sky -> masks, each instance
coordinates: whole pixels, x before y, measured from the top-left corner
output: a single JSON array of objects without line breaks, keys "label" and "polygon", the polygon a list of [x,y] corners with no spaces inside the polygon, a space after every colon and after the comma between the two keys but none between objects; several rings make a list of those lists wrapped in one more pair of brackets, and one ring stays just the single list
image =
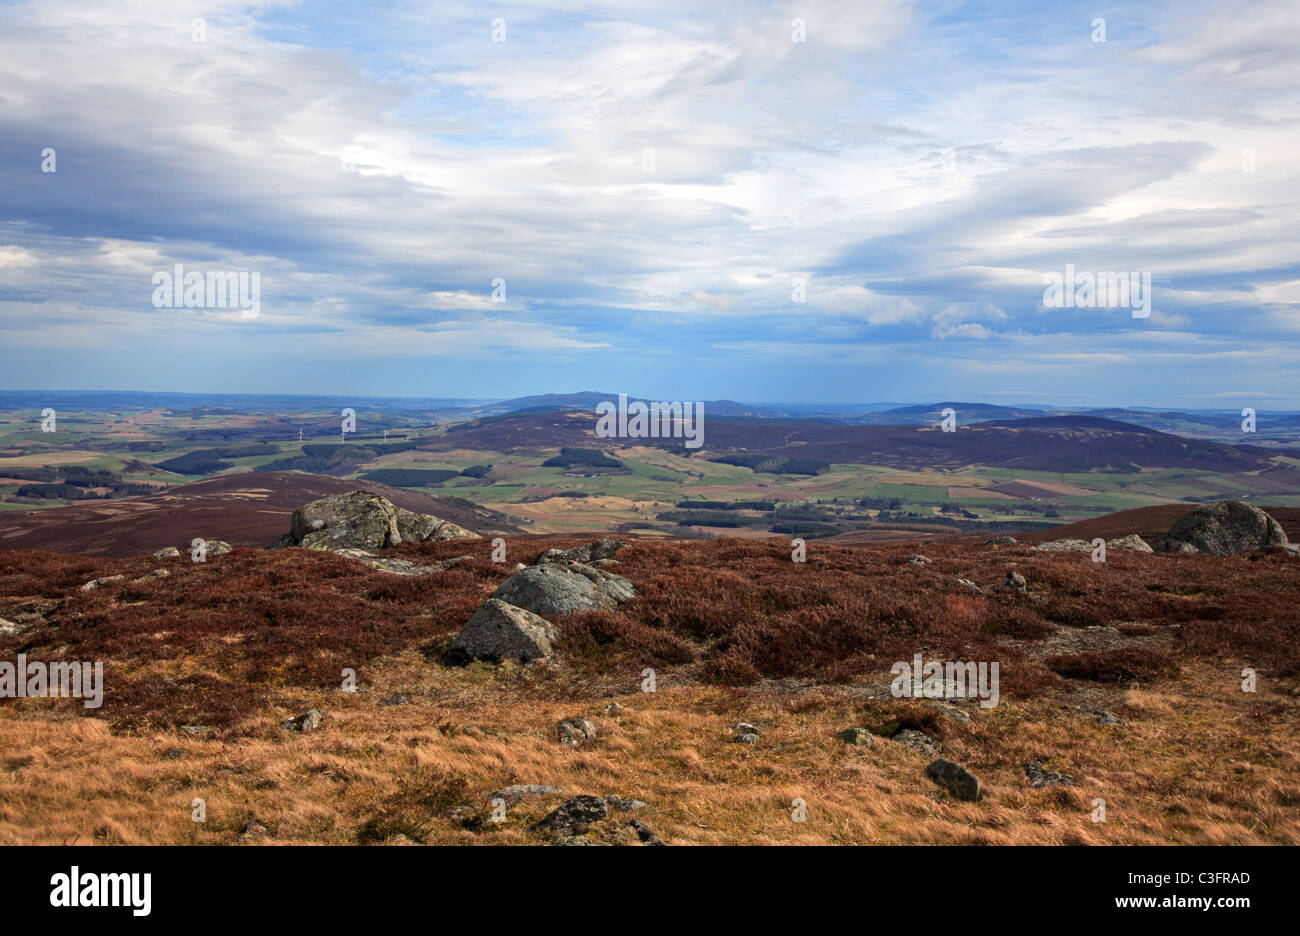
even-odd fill
[{"label": "sky", "polygon": [[[487,3],[44,0],[0,4],[0,389],[86,389],[493,398],[590,389],[670,400],[837,402],[970,400],[1085,406],[1300,409],[1300,10],[1291,2],[782,2]],[[157,307],[155,274],[195,270],[259,274],[261,309]],[[1138,319],[1127,305],[1045,305],[1046,278],[1068,270],[1150,276],[1150,315]]]}]

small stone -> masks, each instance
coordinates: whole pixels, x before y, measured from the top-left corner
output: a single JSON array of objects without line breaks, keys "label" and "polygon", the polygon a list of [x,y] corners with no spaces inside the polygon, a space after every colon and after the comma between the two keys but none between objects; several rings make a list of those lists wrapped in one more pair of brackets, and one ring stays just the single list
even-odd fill
[{"label": "small stone", "polygon": [[567,800],[537,824],[536,828],[561,837],[579,835],[591,825],[605,819],[608,814],[608,806],[603,798],[589,795],[580,795]]},{"label": "small stone", "polygon": [[609,807],[627,812],[642,808],[647,804],[638,800],[625,800],[614,794],[608,794],[603,798]]},{"label": "small stone", "polygon": [[901,729],[892,736],[893,740],[922,754],[933,757],[939,752],[940,746],[936,741],[924,733],[913,729]]},{"label": "small stone", "polygon": [[533,784],[516,784],[488,794],[488,800],[501,799],[509,806],[514,806],[526,798],[546,795],[563,792],[563,788],[555,786],[549,786]]},{"label": "small stone", "polygon": [[973,801],[979,798],[981,790],[980,781],[965,768],[953,762],[942,759],[935,759],[926,769],[926,775],[935,782],[949,790],[956,797],[965,801]]},{"label": "small stone", "polygon": [[843,730],[837,733],[836,737],[843,741],[847,744],[855,746],[871,746],[875,743],[872,735],[868,730],[858,727],[852,727]]},{"label": "small stone", "polygon": [[183,733],[192,737],[201,737],[210,733],[212,730],[210,726],[200,725],[182,725],[179,730]]},{"label": "small stone", "polygon": [[409,704],[409,700],[406,695],[399,693],[393,693],[381,699],[379,704],[386,706],[399,706]]},{"label": "small stone", "polygon": [[1057,786],[1075,786],[1073,776],[1045,769],[1041,763],[1036,761],[1029,761],[1022,765],[1032,787],[1039,788]]},{"label": "small stone", "polygon": [[908,556],[906,561],[910,564],[916,564],[921,565],[930,564],[931,560],[926,556],[919,554],[912,554]]},{"label": "small stone", "polygon": [[638,838],[642,844],[649,846],[664,846],[666,843],[646,826],[642,821],[634,819],[629,823],[629,827],[636,833]]},{"label": "small stone", "polygon": [[174,546],[167,546],[151,554],[154,559],[162,559],[175,558],[181,555],[180,550]]},{"label": "small stone", "polygon": [[752,745],[757,745],[759,741],[759,735],[755,733],[747,732],[736,734],[733,739],[733,743],[740,743]]},{"label": "small stone", "polygon": [[984,590],[974,583],[966,579],[958,578],[956,580],[957,584],[974,591],[982,593]]},{"label": "small stone", "polygon": [[561,743],[576,746],[596,737],[596,730],[593,724],[585,718],[575,716],[560,722],[557,726],[558,739]]},{"label": "small stone", "polygon": [[247,822],[241,829],[240,834],[240,838],[246,840],[253,840],[267,837],[272,834],[268,826],[258,820],[254,819]]},{"label": "small stone", "polygon": [[1008,572],[1004,580],[1001,585],[1001,588],[1018,592],[1023,593],[1027,592],[1027,584],[1025,578],[1019,573],[1013,570]]},{"label": "small stone", "polygon": [[303,733],[311,732],[317,729],[321,722],[321,713],[317,710],[311,709],[301,715],[289,718],[282,722],[282,726],[285,730]]},{"label": "small stone", "polygon": [[86,592],[95,590],[109,583],[121,581],[125,579],[125,575],[117,575],[93,579],[87,582],[80,587],[81,592]]},{"label": "small stone", "polygon": [[627,707],[617,702],[611,702],[605,706],[603,710],[606,714],[613,715],[619,714],[627,710]]},{"label": "small stone", "polygon": [[749,723],[742,722],[736,724],[734,730],[739,734],[751,734],[758,735],[760,732],[758,727]]},{"label": "small stone", "polygon": [[162,753],[161,757],[163,760],[174,761],[182,759],[184,755],[183,749],[173,747],[168,749]]},{"label": "small stone", "polygon": [[1004,535],[991,538],[985,542],[985,545],[1017,545],[1018,541],[1016,538],[1008,535]]}]

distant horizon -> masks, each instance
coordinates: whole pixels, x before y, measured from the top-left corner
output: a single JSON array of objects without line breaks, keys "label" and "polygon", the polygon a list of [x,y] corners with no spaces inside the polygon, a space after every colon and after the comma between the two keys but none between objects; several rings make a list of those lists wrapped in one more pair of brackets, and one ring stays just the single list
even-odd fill
[{"label": "distant horizon", "polygon": [[[341,401],[401,401],[489,405],[542,396],[572,396],[580,394],[597,394],[612,400],[617,398],[619,391],[543,391],[504,397],[454,397],[331,393],[221,392],[161,390],[0,388],[0,395],[117,395],[235,398],[266,398],[289,397],[302,400]],[[1197,407],[1142,404],[1067,405],[1038,401],[996,402],[978,399],[947,399],[840,401],[749,400],[730,397],[719,397],[698,402],[727,402],[757,407],[822,407],[845,408],[868,407],[880,412],[883,407],[907,407],[951,403],[1042,410],[1083,411],[1117,409],[1135,411],[1235,414],[1241,410],[1235,407]],[[630,399],[677,401],[694,401],[680,395],[674,396],[628,393]],[[1300,409],[1292,409],[1255,406],[1256,413],[1300,414]]]}]

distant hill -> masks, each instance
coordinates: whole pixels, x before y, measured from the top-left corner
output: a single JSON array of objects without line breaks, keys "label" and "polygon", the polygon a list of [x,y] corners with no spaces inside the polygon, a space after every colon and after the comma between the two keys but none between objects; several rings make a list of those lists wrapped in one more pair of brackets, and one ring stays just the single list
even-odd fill
[{"label": "distant hill", "polygon": [[[709,422],[706,408],[703,456],[746,452],[838,463],[870,464],[909,469],[954,469],[977,465],[1060,472],[1102,471],[1135,472],[1143,468],[1183,468],[1223,472],[1272,472],[1278,481],[1300,490],[1300,471],[1278,467],[1262,449],[1185,438],[1135,425],[1089,416],[1045,416],[962,425],[954,432],[943,432],[936,426],[894,425],[836,425],[810,421],[721,419]],[[478,448],[499,451],[591,446],[595,441],[596,414],[573,412],[499,417],[459,427],[441,443],[423,444],[421,448]],[[681,448],[680,440],[645,440],[646,444],[662,444]]]},{"label": "distant hill", "polygon": [[233,545],[264,546],[288,530],[293,510],[315,499],[356,489],[372,490],[407,510],[429,513],[476,532],[517,532],[502,515],[457,498],[435,496],[373,482],[357,481],[300,473],[242,473],[176,486],[156,495],[29,511],[0,512],[0,550],[23,549],[119,558],[142,555],[170,545],[180,548],[196,537],[225,540]]}]

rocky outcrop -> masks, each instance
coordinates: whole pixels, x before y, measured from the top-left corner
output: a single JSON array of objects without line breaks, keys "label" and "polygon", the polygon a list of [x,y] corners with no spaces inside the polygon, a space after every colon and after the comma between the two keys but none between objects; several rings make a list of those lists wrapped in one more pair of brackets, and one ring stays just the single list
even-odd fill
[{"label": "rocky outcrop", "polygon": [[537,563],[567,560],[588,564],[603,560],[610,560],[618,550],[627,546],[627,543],[610,539],[602,539],[594,542],[566,550],[552,549],[545,552],[538,558]]},{"label": "rocky outcrop", "polygon": [[524,662],[539,658],[548,658],[552,653],[552,644],[558,638],[554,628],[547,620],[527,610],[495,598],[489,598],[472,616],[447,651],[450,662],[461,663],[477,660],[499,661],[505,659],[512,659]]},{"label": "rocky outcrop", "polygon": [[378,556],[365,550],[346,548],[331,551],[338,555],[357,560],[381,571],[397,575],[412,576],[425,575],[443,571],[459,563],[472,560],[471,556],[460,556],[438,561],[428,564],[420,564],[407,560],[392,557]]},{"label": "rocky outcrop", "polygon": [[478,538],[476,534],[431,515],[419,514],[399,508],[378,494],[358,490],[316,500],[294,511],[289,533],[276,542],[276,546],[297,546],[320,550],[356,549],[369,551],[390,547],[403,542],[439,541],[457,538]]},{"label": "rocky outcrop", "polygon": [[1165,538],[1157,541],[1154,548],[1158,552],[1199,552],[1217,556],[1223,556],[1273,546],[1286,546],[1288,541],[1282,527],[1263,510],[1240,501],[1228,500],[1204,505],[1188,513],[1175,522]]},{"label": "rocky outcrop", "polygon": [[630,580],[573,560],[556,559],[516,572],[498,587],[493,597],[541,615],[566,614],[589,610],[612,610],[636,595]]}]

